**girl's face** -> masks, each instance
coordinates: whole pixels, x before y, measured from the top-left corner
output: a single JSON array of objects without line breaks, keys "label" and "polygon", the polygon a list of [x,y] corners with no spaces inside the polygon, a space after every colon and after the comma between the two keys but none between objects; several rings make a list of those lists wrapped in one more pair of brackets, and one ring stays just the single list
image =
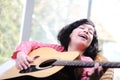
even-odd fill
[{"label": "girl's face", "polygon": [[70,35],[70,45],[76,46],[76,48],[81,48],[85,50],[88,46],[89,48],[89,46],[91,43],[93,39],[94,31],[95,31],[94,27],[88,24],[84,24],[82,25],[81,25],[73,30],[71,34]]}]

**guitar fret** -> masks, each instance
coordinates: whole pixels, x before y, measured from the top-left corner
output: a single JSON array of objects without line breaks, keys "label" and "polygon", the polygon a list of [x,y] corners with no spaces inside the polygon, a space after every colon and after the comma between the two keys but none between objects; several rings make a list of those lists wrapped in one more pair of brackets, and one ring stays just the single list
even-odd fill
[{"label": "guitar fret", "polygon": [[86,62],[74,61],[55,61],[57,62],[53,63],[53,65],[58,66],[68,66],[81,67],[93,67],[94,65],[94,63],[92,62]]},{"label": "guitar fret", "polygon": [[81,67],[79,68],[84,67],[94,67],[95,63],[100,63],[98,64],[104,68],[120,68],[120,62],[92,62],[78,61],[57,61],[55,62],[51,65],[60,66],[68,66]]},{"label": "guitar fret", "polygon": [[101,62],[100,65],[106,68],[109,68],[107,67],[112,68],[120,68],[120,62]]}]

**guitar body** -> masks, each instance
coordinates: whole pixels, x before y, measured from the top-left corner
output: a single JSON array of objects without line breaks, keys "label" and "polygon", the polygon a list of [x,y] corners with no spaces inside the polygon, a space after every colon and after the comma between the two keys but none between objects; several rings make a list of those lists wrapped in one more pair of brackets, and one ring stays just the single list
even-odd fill
[{"label": "guitar body", "polygon": [[[58,72],[63,70],[62,69],[65,67],[63,66],[56,66],[50,65],[53,63],[58,60],[65,60],[72,61],[78,57],[79,55],[79,53],[77,52],[59,52],[51,48],[50,48],[44,47],[46,48],[39,48],[33,51],[29,54],[30,57],[34,57],[34,60],[31,64],[30,62],[31,67],[26,70],[19,71],[16,67],[15,65],[11,68],[9,69],[4,73],[0,76],[0,79],[4,79],[8,80],[6,79],[11,80],[9,79],[16,80],[26,80],[27,77],[27,80],[34,80],[32,79],[38,80],[36,79],[43,80],[54,80],[51,78],[56,77],[53,75],[62,74]],[[62,78],[61,80],[63,80]]]},{"label": "guitar body", "polygon": [[[4,79],[4,80],[76,80],[76,77],[74,76],[74,68],[70,67],[69,68],[67,67],[62,68],[61,70],[55,73],[56,73],[46,77],[36,77],[31,75],[23,75],[23,76],[17,76],[17,77],[7,78],[7,79]],[[43,74],[45,74],[43,73]],[[34,74],[34,73],[33,73]],[[0,79],[1,80],[1,79]],[[3,80],[3,79],[2,80]]]}]

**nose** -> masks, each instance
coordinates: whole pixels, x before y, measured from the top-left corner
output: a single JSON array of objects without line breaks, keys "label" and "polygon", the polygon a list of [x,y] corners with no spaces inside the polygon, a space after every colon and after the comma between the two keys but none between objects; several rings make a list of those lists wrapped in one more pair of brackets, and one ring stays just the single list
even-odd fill
[{"label": "nose", "polygon": [[84,31],[87,35],[88,33],[88,29],[86,28],[85,27]]}]

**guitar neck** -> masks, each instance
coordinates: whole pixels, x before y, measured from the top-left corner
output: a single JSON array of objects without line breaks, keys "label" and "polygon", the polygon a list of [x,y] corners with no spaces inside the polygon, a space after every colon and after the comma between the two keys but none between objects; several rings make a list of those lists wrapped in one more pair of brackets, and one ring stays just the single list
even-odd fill
[{"label": "guitar neck", "polygon": [[98,64],[104,68],[120,68],[120,62],[92,62],[78,61],[57,61],[55,62],[51,65],[60,66],[71,66],[83,68],[84,66],[84,68],[87,67],[94,67],[95,63],[100,63]]}]

